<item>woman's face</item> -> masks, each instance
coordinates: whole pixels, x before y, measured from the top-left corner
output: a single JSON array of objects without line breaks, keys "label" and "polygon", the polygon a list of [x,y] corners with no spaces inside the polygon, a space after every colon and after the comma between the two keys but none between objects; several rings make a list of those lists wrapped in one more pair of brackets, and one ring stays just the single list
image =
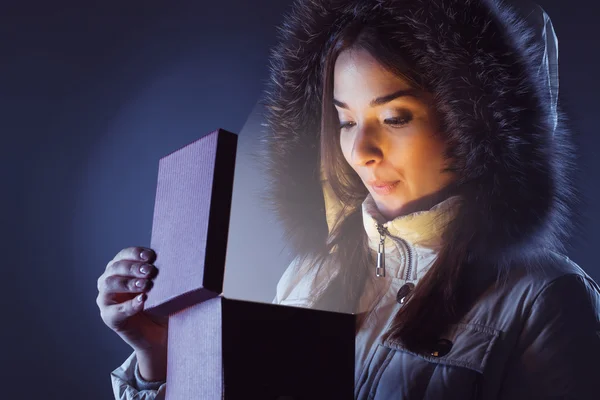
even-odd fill
[{"label": "woman's face", "polygon": [[340,122],[340,142],[345,159],[360,177],[377,204],[379,210],[386,218],[392,219],[406,212],[411,202],[440,191],[455,179],[453,175],[442,171],[448,163],[444,158],[445,145],[436,133],[439,125],[434,108],[430,105],[431,95],[412,90],[406,81],[384,69],[366,50],[354,49],[341,52],[336,62],[334,72],[334,102]]}]

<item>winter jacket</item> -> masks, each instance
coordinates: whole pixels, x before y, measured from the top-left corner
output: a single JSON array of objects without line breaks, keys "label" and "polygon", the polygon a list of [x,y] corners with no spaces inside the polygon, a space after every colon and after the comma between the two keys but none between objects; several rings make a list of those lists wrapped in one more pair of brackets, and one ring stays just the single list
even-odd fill
[{"label": "winter jacket", "polygon": [[[574,194],[569,177],[574,157],[565,116],[558,103],[557,41],[548,15],[539,7],[516,3],[518,9],[489,0],[298,0],[284,22],[270,61],[271,76],[266,93],[266,124],[265,149],[266,171],[271,183],[265,195],[282,224],[298,260],[322,245],[341,211],[340,204],[321,175],[319,155],[321,58],[331,36],[347,22],[357,18],[398,27],[397,35],[433,87],[447,132],[462,163],[458,171],[461,183],[470,189],[426,211],[400,217],[386,223],[391,234],[385,238],[387,276],[373,278],[374,285],[361,295],[358,312],[366,315],[357,334],[355,394],[358,399],[538,399],[558,398],[591,399],[600,397],[600,366],[600,287],[578,266],[562,254],[573,216],[571,202]],[[469,256],[481,263],[481,269],[494,266],[505,273],[503,281],[482,281],[481,295],[459,322],[450,326],[428,352],[415,352],[399,341],[383,338],[394,315],[404,304],[406,282],[419,283],[443,247],[440,229],[431,223],[440,212],[452,219],[453,237],[468,238]],[[311,307],[342,267],[329,262],[317,275],[310,267],[310,260],[291,263],[277,286],[275,303]],[[164,399],[165,382],[148,383],[136,377],[137,365],[133,354],[111,375],[116,399]],[[368,196],[362,205],[363,223],[373,253],[380,238],[374,227],[380,218]]]},{"label": "winter jacket", "polygon": [[[392,271],[425,271],[416,280],[415,294],[425,276],[445,273],[441,264],[431,265],[434,258],[466,248],[464,286],[480,293],[469,309],[424,351],[417,351],[396,337],[391,322],[397,310],[406,307],[404,286],[407,275],[394,276],[362,295],[360,307],[374,304],[357,335],[355,396],[360,399],[497,399],[600,398],[600,288],[581,268],[563,255],[574,215],[571,169],[575,156],[566,117],[558,102],[558,42],[549,17],[541,7],[523,1],[505,2],[490,0],[297,0],[281,28],[278,45],[272,53],[267,100],[266,162],[271,180],[267,196],[283,225],[291,246],[300,257],[322,247],[342,210],[324,175],[319,153],[322,103],[322,83],[326,54],[338,32],[353,20],[394,30],[391,38],[411,60],[435,98],[434,103],[441,116],[443,132],[457,162],[458,201],[449,208],[452,217],[443,242],[424,247],[413,237],[414,231],[399,231],[388,245],[397,249]],[[312,299],[324,294],[341,267],[330,263],[315,276],[310,267],[292,265],[279,284],[277,301],[283,304],[318,305]],[[378,237],[368,222],[364,225],[374,259]],[[401,226],[411,215],[389,222]],[[366,267],[377,283],[374,263]],[[364,219],[369,201],[368,195],[362,210]]]},{"label": "winter jacket", "polygon": [[[439,248],[443,223],[436,219],[439,213],[451,214],[457,198],[450,198],[430,210],[399,217],[386,223],[389,233],[385,240],[386,277],[376,277],[374,265],[369,267],[375,284],[363,293],[358,312],[368,314],[356,336],[355,355],[355,399],[544,399],[555,398],[596,399],[600,391],[597,378],[600,368],[593,356],[600,355],[600,287],[579,267],[566,257],[549,250],[540,252],[535,259],[544,266],[535,272],[527,271],[524,264],[513,264],[510,279],[504,284],[489,288],[459,323],[453,324],[427,354],[417,354],[400,343],[384,339],[383,335],[390,327],[392,316],[403,304],[403,300],[410,292],[403,290],[407,282],[416,284],[430,268]],[[330,264],[316,275],[305,265],[292,263],[279,281],[275,303],[285,305],[313,308],[315,299],[334,279],[343,266]],[[379,234],[376,228],[377,214],[370,195],[363,204],[363,222],[369,238],[369,246],[374,256],[378,249]]]}]

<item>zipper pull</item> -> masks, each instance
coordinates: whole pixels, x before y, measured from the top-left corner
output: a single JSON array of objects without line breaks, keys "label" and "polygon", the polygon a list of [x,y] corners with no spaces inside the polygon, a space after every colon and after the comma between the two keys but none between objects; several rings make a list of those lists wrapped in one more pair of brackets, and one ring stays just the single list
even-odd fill
[{"label": "zipper pull", "polygon": [[377,224],[377,229],[380,235],[380,241],[378,247],[377,259],[376,274],[377,277],[385,277],[385,250],[384,246],[385,238],[385,228],[383,225]]}]

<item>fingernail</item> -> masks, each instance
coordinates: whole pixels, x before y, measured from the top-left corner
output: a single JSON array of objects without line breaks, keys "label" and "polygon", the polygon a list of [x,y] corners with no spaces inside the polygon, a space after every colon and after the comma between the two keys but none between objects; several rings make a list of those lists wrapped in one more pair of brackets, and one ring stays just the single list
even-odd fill
[{"label": "fingernail", "polygon": [[145,294],[141,294],[138,296],[137,297],[138,302],[142,302],[145,298]]},{"label": "fingernail", "polygon": [[143,274],[147,274],[148,273],[148,269],[147,265],[142,265],[140,268],[140,272]]},{"label": "fingernail", "polygon": [[148,251],[147,250],[143,250],[140,254],[141,259],[146,260],[148,260],[150,255]]}]

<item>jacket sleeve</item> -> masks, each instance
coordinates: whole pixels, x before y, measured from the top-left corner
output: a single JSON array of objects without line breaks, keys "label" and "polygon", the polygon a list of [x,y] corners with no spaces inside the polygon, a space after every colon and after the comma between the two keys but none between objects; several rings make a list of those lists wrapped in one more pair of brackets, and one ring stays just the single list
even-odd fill
[{"label": "jacket sleeve", "polygon": [[600,391],[600,288],[591,278],[582,275],[570,274],[556,279],[547,285],[539,294],[533,304],[523,328],[515,351],[508,363],[499,398],[504,400],[531,399],[589,399],[598,398]]},{"label": "jacket sleeve", "polygon": [[164,400],[166,391],[166,381],[150,382],[146,381],[140,376],[135,352],[133,352],[125,361],[121,366],[114,370],[111,374],[111,378],[114,396],[116,400]]}]

